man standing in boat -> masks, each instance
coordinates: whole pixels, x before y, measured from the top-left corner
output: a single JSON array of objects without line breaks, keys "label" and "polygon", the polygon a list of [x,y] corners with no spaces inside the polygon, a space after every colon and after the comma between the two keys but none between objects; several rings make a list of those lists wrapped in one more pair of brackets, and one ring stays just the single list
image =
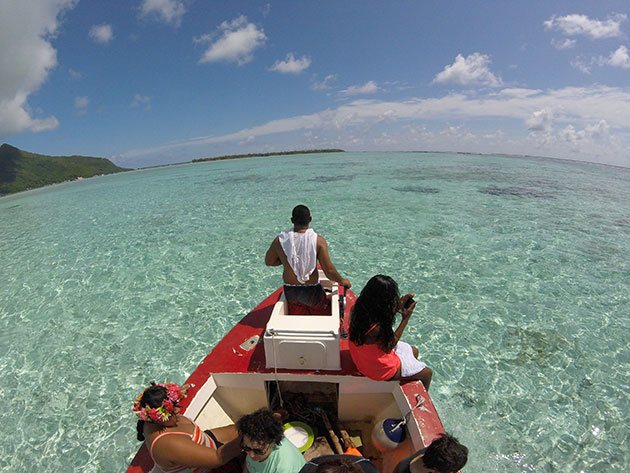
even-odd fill
[{"label": "man standing in boat", "polygon": [[265,256],[265,265],[270,266],[278,266],[283,265],[284,294],[289,305],[289,313],[294,314],[330,314],[330,303],[319,282],[317,263],[319,262],[322,270],[329,279],[349,288],[351,284],[349,280],[341,276],[330,259],[327,242],[324,237],[314,232],[309,226],[311,219],[310,209],[303,205],[297,205],[292,212],[292,218],[293,228],[279,234],[272,242]]}]

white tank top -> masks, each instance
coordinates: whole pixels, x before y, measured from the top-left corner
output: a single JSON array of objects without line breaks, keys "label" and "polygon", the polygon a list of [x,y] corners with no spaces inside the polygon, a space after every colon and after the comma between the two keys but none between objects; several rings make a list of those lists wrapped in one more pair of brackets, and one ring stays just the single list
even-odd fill
[{"label": "white tank top", "polygon": [[308,282],[310,276],[316,268],[317,258],[317,235],[310,227],[304,233],[296,232],[292,228],[279,234],[279,242],[287,258],[289,264],[293,270],[298,280],[302,284]]}]

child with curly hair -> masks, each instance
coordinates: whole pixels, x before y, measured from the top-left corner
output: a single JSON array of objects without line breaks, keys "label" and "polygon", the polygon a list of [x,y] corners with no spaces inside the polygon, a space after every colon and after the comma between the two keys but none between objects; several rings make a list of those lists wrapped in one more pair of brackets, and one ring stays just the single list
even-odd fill
[{"label": "child with curly hair", "polygon": [[303,456],[299,451],[284,435],[281,420],[268,409],[263,408],[240,418],[236,425],[239,432],[242,436],[241,449],[247,454],[243,469],[244,473],[298,473],[305,463]]}]

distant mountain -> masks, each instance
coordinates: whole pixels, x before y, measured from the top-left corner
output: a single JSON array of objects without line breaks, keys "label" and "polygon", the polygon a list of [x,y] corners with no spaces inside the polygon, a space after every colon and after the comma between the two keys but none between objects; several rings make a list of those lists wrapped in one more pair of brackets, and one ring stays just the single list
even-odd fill
[{"label": "distant mountain", "polygon": [[78,156],[49,156],[36,154],[23,151],[8,144],[1,144],[0,149],[0,195],[13,193],[61,182],[100,175],[126,171],[127,169],[116,166],[109,160],[102,158]]}]

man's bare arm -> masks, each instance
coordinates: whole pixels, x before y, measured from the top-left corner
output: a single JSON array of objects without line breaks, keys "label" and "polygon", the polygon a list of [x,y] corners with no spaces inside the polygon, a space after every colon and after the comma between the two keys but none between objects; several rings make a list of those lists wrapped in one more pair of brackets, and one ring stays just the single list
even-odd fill
[{"label": "man's bare arm", "polygon": [[326,276],[331,280],[336,282],[350,289],[351,285],[349,280],[341,276],[332,262],[329,255],[327,241],[323,237],[318,235],[317,250],[318,259],[322,269]]},{"label": "man's bare arm", "polygon": [[278,266],[283,265],[278,253],[279,240],[277,236],[272,242],[265,256],[265,264],[268,266]]}]

